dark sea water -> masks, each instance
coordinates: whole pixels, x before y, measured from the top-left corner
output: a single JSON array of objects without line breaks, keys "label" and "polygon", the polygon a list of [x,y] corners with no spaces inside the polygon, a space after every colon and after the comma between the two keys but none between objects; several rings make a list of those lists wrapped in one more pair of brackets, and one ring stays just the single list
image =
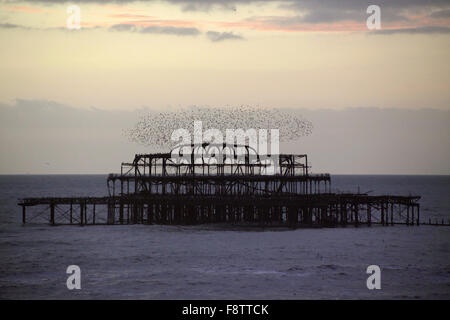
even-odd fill
[{"label": "dark sea water", "polygon": [[[106,175],[23,175],[19,176],[0,176],[0,299],[33,299],[130,299],[297,299],[322,298],[335,299],[382,298],[397,299],[414,298],[419,299],[450,298],[450,227],[423,226],[361,227],[285,230],[258,230],[252,231],[222,230],[208,226],[162,226],[150,225],[108,226],[49,226],[41,221],[33,221],[25,226],[21,226],[21,211],[17,204],[17,198],[48,196],[103,196],[107,194]],[[364,176],[336,175],[332,177],[332,191],[367,192],[374,194],[421,195],[421,221],[450,219],[450,176]],[[382,290],[368,290],[366,286],[366,267],[373,264],[379,265],[382,271]],[[69,291],[66,286],[66,268],[70,265],[79,265],[82,271],[82,289]]]}]

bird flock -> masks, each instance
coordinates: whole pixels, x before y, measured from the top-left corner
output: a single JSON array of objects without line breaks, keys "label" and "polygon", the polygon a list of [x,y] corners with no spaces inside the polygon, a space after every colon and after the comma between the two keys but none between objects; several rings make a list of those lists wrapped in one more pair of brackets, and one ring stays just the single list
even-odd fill
[{"label": "bird flock", "polygon": [[133,142],[146,146],[165,149],[170,148],[172,143],[171,136],[173,131],[182,128],[187,130],[192,133],[193,129],[194,121],[202,121],[203,130],[212,129],[217,129],[225,133],[225,129],[241,129],[246,130],[251,128],[256,130],[263,129],[279,129],[280,142],[295,140],[301,137],[311,134],[313,127],[311,122],[289,110],[283,109],[255,107],[249,106],[203,107],[193,106],[177,110],[160,112],[151,112],[141,117],[134,127],[125,131],[125,135]]}]

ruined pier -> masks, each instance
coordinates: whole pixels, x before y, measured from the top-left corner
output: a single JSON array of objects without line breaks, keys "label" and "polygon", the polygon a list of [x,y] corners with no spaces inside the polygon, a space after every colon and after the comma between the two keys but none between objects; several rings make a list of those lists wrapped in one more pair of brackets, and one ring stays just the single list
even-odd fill
[{"label": "ruined pier", "polygon": [[[413,225],[420,225],[420,196],[371,195],[364,193],[331,193],[331,178],[329,174],[310,174],[307,154],[278,154],[276,165],[267,162],[252,152],[248,146],[236,146],[245,151],[241,161],[226,161],[212,162],[205,157],[183,162],[173,160],[173,153],[138,154],[130,163],[122,163],[120,174],[110,174],[107,179],[108,195],[103,197],[53,197],[20,199],[18,204],[22,207],[22,219],[24,224],[38,217],[44,217],[51,225],[142,224],[164,224],[187,225],[211,223],[224,223],[238,225],[302,227],[322,227],[371,225],[376,224],[386,226],[398,224]],[[40,208],[39,212],[33,212],[27,217],[27,209]],[[232,158],[237,158],[232,149]],[[192,150],[197,147],[192,145]]]}]

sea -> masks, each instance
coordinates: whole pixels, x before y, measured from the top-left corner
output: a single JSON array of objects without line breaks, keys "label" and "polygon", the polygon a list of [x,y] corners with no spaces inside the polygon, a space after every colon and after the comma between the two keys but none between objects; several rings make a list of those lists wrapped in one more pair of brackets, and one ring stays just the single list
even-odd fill
[{"label": "sea", "polygon": [[[19,198],[51,196],[107,196],[106,175],[2,175],[0,179],[0,299],[450,299],[450,226],[372,226],[302,229],[276,229],[264,228],[246,229],[219,227],[211,225],[181,226],[146,225],[50,226],[46,221],[32,220],[24,226],[21,221],[21,209],[17,204]],[[450,218],[450,176],[350,175],[332,175],[332,192],[367,192],[371,194],[421,195],[420,208],[421,221],[448,222]],[[80,266],[81,274],[81,289],[69,290],[67,286],[67,268],[72,265]],[[372,265],[380,266],[380,289],[367,289],[367,268]]]}]

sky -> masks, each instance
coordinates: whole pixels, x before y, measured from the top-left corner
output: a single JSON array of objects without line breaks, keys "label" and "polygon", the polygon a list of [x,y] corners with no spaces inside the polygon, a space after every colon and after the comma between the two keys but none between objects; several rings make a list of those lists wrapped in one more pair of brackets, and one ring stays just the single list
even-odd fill
[{"label": "sky", "polygon": [[[122,131],[132,127],[142,113],[192,106],[228,106],[245,105],[290,109],[309,118],[315,125],[311,135],[284,146],[284,151],[300,153],[307,151],[319,170],[335,173],[450,174],[449,128],[450,124],[450,0],[415,0],[379,1],[349,0],[221,1],[215,0],[119,1],[87,0],[70,2],[46,0],[23,1],[1,0],[0,5],[0,150],[0,174],[17,173],[106,173],[119,170],[120,161],[128,161],[135,152],[150,152],[151,148],[134,144],[125,138]],[[381,12],[381,29],[371,31],[366,25],[368,4],[377,4]],[[68,30],[68,7],[74,4],[81,9],[80,29]],[[343,153],[331,161],[327,151],[337,149]],[[389,154],[389,161],[379,154]]]}]

